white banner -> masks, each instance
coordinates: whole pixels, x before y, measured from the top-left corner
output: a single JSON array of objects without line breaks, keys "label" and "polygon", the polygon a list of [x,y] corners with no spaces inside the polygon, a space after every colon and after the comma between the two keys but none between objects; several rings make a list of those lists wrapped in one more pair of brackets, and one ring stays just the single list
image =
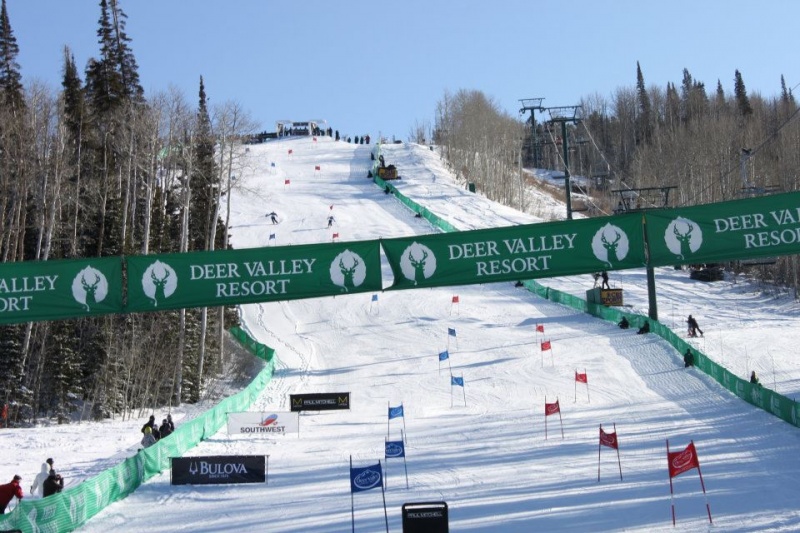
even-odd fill
[{"label": "white banner", "polygon": [[238,434],[263,435],[284,435],[291,432],[297,433],[299,430],[299,425],[298,414],[293,412],[240,412],[236,413],[228,413],[228,421],[227,426],[229,435]]}]

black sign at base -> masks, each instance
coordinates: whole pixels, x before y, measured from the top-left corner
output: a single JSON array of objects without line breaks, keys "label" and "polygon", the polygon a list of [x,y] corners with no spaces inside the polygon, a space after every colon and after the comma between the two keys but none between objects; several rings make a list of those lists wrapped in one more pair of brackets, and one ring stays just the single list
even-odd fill
[{"label": "black sign at base", "polygon": [[413,502],[403,504],[402,509],[402,517],[403,533],[449,533],[449,528],[448,507],[446,502]]},{"label": "black sign at base", "polygon": [[171,485],[196,484],[228,484],[251,483],[264,483],[266,479],[266,472],[265,468],[266,458],[263,454],[258,456],[203,456],[179,458],[171,458]]}]

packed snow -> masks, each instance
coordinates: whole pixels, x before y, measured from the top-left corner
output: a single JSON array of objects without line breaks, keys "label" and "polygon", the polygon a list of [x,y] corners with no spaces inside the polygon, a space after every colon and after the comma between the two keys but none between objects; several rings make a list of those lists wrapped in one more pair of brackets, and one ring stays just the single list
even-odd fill
[{"label": "packed snow", "polygon": [[[350,532],[352,500],[356,531],[385,531],[385,511],[390,531],[402,531],[401,506],[407,502],[444,501],[448,506],[451,532],[610,531],[799,531],[800,430],[738,399],[696,368],[684,368],[681,355],[654,334],[642,335],[542,299],[511,283],[398,291],[241,306],[242,321],[255,339],[277,350],[276,375],[251,410],[289,412],[289,393],[351,392],[350,410],[300,414],[300,432],[278,437],[227,434],[226,427],[190,451],[189,455],[269,455],[266,484],[172,486],[168,469],[90,520],[80,531],[209,531]],[[371,147],[308,137],[250,146],[233,195],[230,231],[235,248],[329,242],[386,238],[433,233],[435,229],[367,179]],[[744,378],[755,368],[764,385],[792,398],[800,391],[800,373],[796,356],[800,307],[788,292],[759,286],[744,278],[708,283],[691,280],[687,271],[664,268],[655,270],[660,321],[683,333],[687,314],[696,316],[706,336],[690,340],[697,348]],[[20,473],[26,491],[45,458],[52,457],[70,487],[136,451],[146,413],[141,418],[0,431],[0,446],[7,451],[0,465],[0,480]],[[434,150],[414,144],[383,145],[385,163],[397,165],[401,179],[393,182],[398,190],[462,230],[538,222],[547,210],[563,219],[563,208],[545,196],[531,203],[529,215],[494,203],[458,184]],[[646,315],[648,307],[645,270],[610,272],[611,286],[623,289],[626,310]],[[667,439],[672,452],[695,445],[707,494],[703,494],[697,468],[674,478],[674,501],[671,497],[666,455]],[[356,468],[382,462],[388,488],[350,494],[350,458]],[[595,284],[591,275],[539,280],[544,284],[582,297]],[[387,425],[394,441],[405,431],[406,459],[384,459]],[[599,425],[609,432],[616,428],[620,454],[598,443]],[[178,425],[194,411],[185,405],[172,413]],[[404,406],[404,417],[388,420],[387,406]],[[544,416],[545,404],[559,401],[560,416]],[[451,374],[464,379],[464,388],[451,385]],[[391,285],[391,270],[384,264],[384,286]],[[588,384],[576,383],[575,372],[586,373]],[[544,339],[551,341],[551,351],[539,349]],[[441,362],[438,354],[446,349],[450,358]],[[276,212],[278,224],[265,215]],[[678,524],[672,526],[671,504]]]}]

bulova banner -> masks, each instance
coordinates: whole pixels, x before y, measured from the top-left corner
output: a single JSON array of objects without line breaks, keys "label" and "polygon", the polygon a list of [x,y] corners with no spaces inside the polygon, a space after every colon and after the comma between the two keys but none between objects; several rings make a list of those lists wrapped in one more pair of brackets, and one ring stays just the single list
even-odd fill
[{"label": "bulova banner", "polygon": [[151,311],[179,308],[227,305],[337,295],[380,290],[382,285],[379,241],[370,241],[305,245],[142,256],[127,257],[128,273],[128,311]]},{"label": "bulova banner", "polygon": [[228,434],[244,434],[261,436],[284,435],[290,432],[299,432],[298,414],[289,412],[239,412],[237,413],[228,413]]},{"label": "bulova banner", "polygon": [[122,260],[117,257],[70,260],[36,261],[0,264],[0,323],[5,324],[33,321],[78,318],[102,314],[122,312]]},{"label": "bulova banner", "polygon": [[265,483],[266,479],[266,456],[207,456],[171,458],[171,485],[197,484]]},{"label": "bulova banner", "polygon": [[715,262],[729,260],[787,255],[800,253],[800,191],[754,198],[668,210],[646,212],[648,242],[650,251],[650,265],[657,266]]},{"label": "bulova banner", "polygon": [[350,392],[342,392],[340,393],[322,393],[294,394],[290,395],[291,411],[296,412],[297,411],[312,410],[316,411],[321,410],[329,410],[350,409]]},{"label": "bulova banner", "polygon": [[401,289],[520,280],[641,267],[645,265],[641,214],[627,214],[618,216],[515,226],[472,231],[382,240],[381,244],[394,274],[393,289]]}]

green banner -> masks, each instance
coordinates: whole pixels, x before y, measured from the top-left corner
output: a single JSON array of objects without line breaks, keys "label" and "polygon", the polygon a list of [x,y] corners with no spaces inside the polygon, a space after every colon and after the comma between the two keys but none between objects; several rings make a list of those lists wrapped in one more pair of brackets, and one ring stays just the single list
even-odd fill
[{"label": "green banner", "polygon": [[75,318],[111,313],[122,312],[122,259],[117,257],[104,258],[7,263],[0,263],[0,324]]},{"label": "green banner", "polygon": [[135,312],[297,299],[381,290],[380,241],[356,242],[319,244],[157,255],[128,257],[127,311]]},{"label": "green banner", "polygon": [[651,266],[661,266],[675,264],[709,263],[730,260],[787,255],[800,253],[800,191],[761,197],[661,211],[648,211],[646,215],[648,240]]},{"label": "green banner", "polygon": [[641,267],[645,265],[642,231],[642,217],[639,213],[619,216],[535,224],[452,233],[383,240],[382,245],[394,275],[393,289],[401,289],[520,280]]}]

